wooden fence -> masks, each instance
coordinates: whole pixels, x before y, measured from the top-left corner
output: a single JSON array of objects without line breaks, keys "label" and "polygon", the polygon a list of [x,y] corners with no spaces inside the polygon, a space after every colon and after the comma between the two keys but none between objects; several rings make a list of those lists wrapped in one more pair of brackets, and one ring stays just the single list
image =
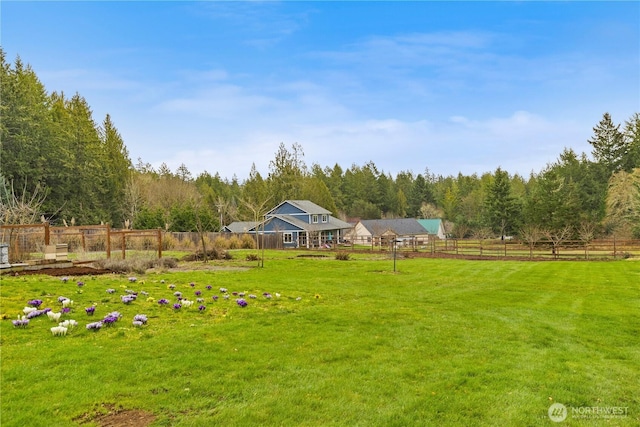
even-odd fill
[{"label": "wooden fence", "polygon": [[459,239],[433,240],[421,249],[433,254],[454,255],[464,257],[483,257],[546,259],[609,259],[635,257],[640,257],[640,240],[623,240],[612,238],[587,241],[589,242],[573,240],[561,242],[555,245],[549,241],[542,241],[531,244],[517,240],[496,240]]},{"label": "wooden fence", "polygon": [[113,229],[108,225],[75,226],[67,227],[56,227],[45,224],[0,225],[0,243],[9,246],[9,263],[24,262],[45,257],[52,247],[66,245],[66,252],[99,253],[104,253],[106,258],[110,258],[117,253],[122,259],[126,258],[126,249],[134,249],[152,251],[160,258],[162,254],[163,246],[162,242],[163,236],[162,230],[129,230]]}]

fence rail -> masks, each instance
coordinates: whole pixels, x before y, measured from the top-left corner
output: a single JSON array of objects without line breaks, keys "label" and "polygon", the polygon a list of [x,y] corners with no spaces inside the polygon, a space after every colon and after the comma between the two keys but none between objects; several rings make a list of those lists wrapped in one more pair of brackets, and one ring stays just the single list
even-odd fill
[{"label": "fence rail", "polygon": [[496,240],[449,239],[445,240],[434,240],[424,249],[434,254],[445,254],[471,257],[475,256],[486,257],[553,259],[602,259],[632,257],[640,257],[640,240],[603,239],[588,241],[566,241],[555,244],[549,241],[542,241],[529,244],[518,240]]},{"label": "fence rail", "polygon": [[[9,246],[9,263],[43,259],[53,245],[67,245],[68,252],[86,261],[107,257],[125,258],[128,251],[144,251],[153,256],[162,257],[163,251],[171,250],[200,251],[203,239],[208,249],[215,246],[227,249],[250,248],[283,249],[282,236],[278,234],[259,235],[256,243],[255,235],[228,233],[167,232],[159,229],[149,230],[131,230],[113,229],[106,225],[56,227],[46,224],[0,225],[0,243]],[[491,258],[532,259],[611,259],[629,257],[640,257],[640,240],[624,240],[613,238],[588,241],[565,241],[555,245],[549,241],[542,241],[531,244],[517,240],[467,239],[431,239],[423,241],[397,243],[397,251],[449,256]],[[368,250],[392,250],[393,240],[381,241],[378,245],[369,245]],[[338,247],[342,250],[366,250],[368,246],[353,245]]]}]

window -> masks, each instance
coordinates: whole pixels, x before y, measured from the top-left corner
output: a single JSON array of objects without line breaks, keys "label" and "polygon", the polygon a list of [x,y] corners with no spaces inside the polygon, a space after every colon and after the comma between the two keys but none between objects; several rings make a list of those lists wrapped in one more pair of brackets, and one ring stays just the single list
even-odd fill
[{"label": "window", "polygon": [[283,233],[283,242],[286,243],[293,243],[293,237],[292,233]]},{"label": "window", "polygon": [[312,215],[312,223],[318,223],[318,215],[316,214],[317,215]]},{"label": "window", "polygon": [[327,223],[328,221],[328,215],[324,214],[322,216],[322,223]]}]

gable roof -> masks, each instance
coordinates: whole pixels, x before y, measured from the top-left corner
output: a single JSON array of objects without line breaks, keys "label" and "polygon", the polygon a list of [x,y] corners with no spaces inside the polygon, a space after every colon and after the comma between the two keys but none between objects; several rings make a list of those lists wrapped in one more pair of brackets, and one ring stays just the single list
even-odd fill
[{"label": "gable roof", "polygon": [[401,236],[416,235],[422,235],[427,234],[427,230],[414,218],[403,218],[399,219],[389,219],[367,220],[361,220],[360,222],[373,236],[378,236],[388,231],[391,231],[397,235]]},{"label": "gable roof", "polygon": [[282,206],[286,204],[290,205],[304,213],[311,214],[325,214],[330,215],[332,212],[308,200],[285,200],[265,214],[265,216],[273,215],[281,210]]},{"label": "gable roof", "polygon": [[429,234],[433,234],[435,235],[440,234],[441,228],[443,226],[442,221],[441,219],[437,218],[433,219],[418,219],[417,221],[426,229]]},{"label": "gable roof", "polygon": [[229,232],[236,233],[246,233],[253,230],[258,223],[259,222],[246,221],[244,222],[240,221],[236,221],[229,224],[224,227],[224,230]]}]

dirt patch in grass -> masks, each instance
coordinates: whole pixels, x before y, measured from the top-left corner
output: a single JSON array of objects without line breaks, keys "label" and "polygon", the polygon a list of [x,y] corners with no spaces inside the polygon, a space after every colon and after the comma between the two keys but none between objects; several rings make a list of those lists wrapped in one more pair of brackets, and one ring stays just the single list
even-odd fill
[{"label": "dirt patch in grass", "polygon": [[145,427],[151,424],[156,418],[154,414],[139,410],[121,410],[123,411],[108,414],[97,417],[93,421],[97,422],[102,427]]},{"label": "dirt patch in grass", "polygon": [[96,275],[100,275],[114,273],[112,270],[104,269],[100,269],[84,266],[73,266],[75,267],[59,268],[48,268],[29,270],[25,270],[8,273],[15,276],[32,275],[44,275],[64,277],[65,276],[75,276]]},{"label": "dirt patch in grass", "polygon": [[145,427],[150,425],[157,417],[153,414],[146,411],[135,409],[125,409],[118,405],[107,403],[95,405],[94,410],[73,419],[81,424],[96,423],[102,427]]}]

